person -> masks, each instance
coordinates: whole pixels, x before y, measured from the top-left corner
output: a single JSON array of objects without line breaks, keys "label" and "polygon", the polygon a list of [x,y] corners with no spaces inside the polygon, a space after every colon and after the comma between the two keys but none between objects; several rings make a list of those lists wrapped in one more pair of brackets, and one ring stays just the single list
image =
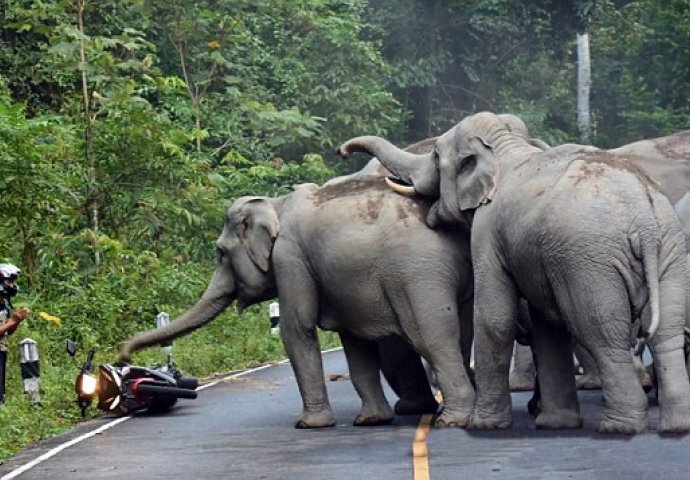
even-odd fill
[{"label": "person", "polygon": [[0,404],[4,402],[6,361],[7,361],[7,347],[9,335],[13,333],[21,322],[31,314],[30,309],[24,308],[13,312],[12,307],[11,298],[18,293],[19,287],[16,283],[20,270],[14,265],[5,263],[0,265]]},{"label": "person", "polygon": [[280,330],[279,329],[279,303],[276,301],[274,301],[269,304],[269,312],[271,331],[271,335],[278,335]]}]

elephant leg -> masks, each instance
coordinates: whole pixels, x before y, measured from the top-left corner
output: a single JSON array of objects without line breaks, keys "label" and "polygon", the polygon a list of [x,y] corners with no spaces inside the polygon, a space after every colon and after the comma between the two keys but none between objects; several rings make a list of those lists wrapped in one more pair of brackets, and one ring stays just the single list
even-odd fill
[{"label": "elephant leg", "polygon": [[[417,328],[404,328],[416,350],[420,352],[430,364],[438,382],[443,399],[443,409],[436,421],[436,427],[464,427],[468,423],[474,403],[474,390],[463,364],[463,358],[460,346],[460,321],[456,298],[431,297],[425,292],[414,290],[408,293],[413,311],[402,315],[401,324],[410,326],[418,324]],[[443,291],[444,285],[439,285],[434,291]]]},{"label": "elephant leg", "polygon": [[591,354],[576,341],[574,344],[575,355],[579,363],[583,370],[583,375],[576,375],[576,384],[578,389],[587,390],[601,389],[601,381],[596,363]]},{"label": "elephant leg", "polygon": [[401,415],[431,413],[435,413],[439,406],[433,395],[426,372],[420,356],[412,347],[399,336],[391,336],[378,341],[378,347],[380,364],[384,376],[393,390],[399,398],[395,405],[395,413]]},{"label": "elephant leg", "polygon": [[540,392],[539,412],[535,420],[536,428],[550,429],[573,428],[580,428],[582,424],[575,385],[574,372],[574,366],[571,347],[572,339],[565,325],[545,318],[543,314],[530,306],[530,315],[533,327],[533,342],[535,353]]},{"label": "elephant leg", "polygon": [[[571,278],[559,286],[560,311],[566,316],[567,322],[580,343],[593,357],[597,365],[602,384],[602,391],[604,402],[603,418],[599,425],[599,431],[611,433],[632,434],[644,432],[648,428],[647,399],[635,372],[630,351],[630,339],[632,314],[625,284],[619,273],[614,269],[599,272],[600,281],[594,283],[589,276]],[[567,284],[581,287],[567,289]]]},{"label": "elephant leg", "polygon": [[535,379],[535,385],[533,394],[530,400],[528,401],[527,406],[528,411],[532,416],[536,417],[540,414],[541,410],[541,391],[538,376]]},{"label": "elephant leg", "polygon": [[674,260],[670,256],[665,259],[671,264],[665,269],[660,268],[664,273],[659,283],[660,316],[662,320],[656,333],[649,341],[658,380],[658,396],[661,415],[659,432],[680,433],[690,431],[690,384],[687,379],[684,350],[685,301],[686,287],[684,283],[685,273],[685,258]]},{"label": "elephant leg", "polygon": [[375,342],[362,339],[345,332],[340,332],[340,337],[349,368],[351,380],[362,402],[361,411],[352,424],[356,426],[371,426],[388,424],[393,420],[394,414],[384,394],[381,383],[378,346]]},{"label": "elephant leg", "polygon": [[475,331],[475,377],[477,396],[474,412],[469,428],[482,429],[510,428],[512,424],[512,408],[509,384],[509,372],[518,315],[518,298],[516,286],[506,272],[499,268],[487,268],[486,265],[496,265],[496,259],[483,259],[478,256],[473,260],[475,276],[474,319]]},{"label": "elephant leg", "polygon": [[[281,308],[281,337],[297,381],[304,408],[295,423],[295,428],[318,428],[335,426],[336,421],[327,394],[320,347],[316,329],[318,304],[315,286],[309,274],[300,262],[274,262]],[[296,255],[281,255],[281,258],[300,258]]]},{"label": "elephant leg", "polygon": [[513,358],[513,368],[510,374],[509,379],[510,389],[513,391],[520,391],[533,390],[535,386],[535,379],[536,371],[533,359],[532,350],[530,346],[526,346],[515,342]]},{"label": "elephant leg", "polygon": [[460,309],[460,346],[465,369],[474,389],[474,372],[471,366],[472,354],[472,350],[474,338],[473,311],[474,309],[473,298],[471,297],[464,301],[459,301]]}]

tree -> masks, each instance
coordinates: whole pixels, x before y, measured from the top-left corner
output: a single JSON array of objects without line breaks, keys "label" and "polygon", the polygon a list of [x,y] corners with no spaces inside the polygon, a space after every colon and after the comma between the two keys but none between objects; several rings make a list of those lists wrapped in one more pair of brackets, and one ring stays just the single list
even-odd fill
[{"label": "tree", "polygon": [[590,143],[591,139],[590,101],[591,69],[588,26],[590,13],[594,5],[594,1],[578,1],[575,6],[575,13],[577,20],[577,63],[578,67],[577,88],[577,110],[579,137],[580,142],[584,144]]}]

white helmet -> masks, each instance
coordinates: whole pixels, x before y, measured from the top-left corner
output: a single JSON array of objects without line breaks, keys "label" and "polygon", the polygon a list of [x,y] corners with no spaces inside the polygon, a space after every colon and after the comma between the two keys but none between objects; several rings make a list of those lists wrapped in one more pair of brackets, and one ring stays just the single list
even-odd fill
[{"label": "white helmet", "polygon": [[[20,288],[14,283],[20,272],[19,268],[12,264],[5,263],[0,265],[0,303],[3,297],[9,300],[9,299],[17,294]],[[9,281],[9,283],[5,282]]]},{"label": "white helmet", "polygon": [[21,271],[19,268],[12,264],[6,263],[2,263],[4,264],[0,264],[0,281],[3,281],[7,279],[16,280],[18,276]]}]

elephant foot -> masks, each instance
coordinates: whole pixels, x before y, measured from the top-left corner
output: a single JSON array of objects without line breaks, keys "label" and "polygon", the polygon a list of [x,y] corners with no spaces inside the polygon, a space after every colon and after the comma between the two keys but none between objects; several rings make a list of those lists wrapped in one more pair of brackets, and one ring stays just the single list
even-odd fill
[{"label": "elephant foot", "polygon": [[438,417],[434,423],[434,427],[439,428],[466,428],[469,426],[472,415],[468,414],[464,415],[449,415],[445,416],[442,414]]},{"label": "elephant foot", "polygon": [[681,408],[677,407],[673,408],[665,407],[661,404],[661,416],[659,430],[660,433],[683,434],[690,431],[690,413],[687,408]]},{"label": "elephant foot", "polygon": [[430,397],[422,397],[414,399],[400,398],[396,403],[394,409],[396,415],[418,415],[428,413],[434,413],[438,410],[439,404],[433,397],[429,396]]},{"label": "elephant foot", "polygon": [[355,426],[373,426],[386,425],[391,423],[394,417],[394,413],[387,402],[375,404],[372,402],[363,406],[358,416],[354,419],[353,424]]},{"label": "elephant foot", "polygon": [[598,431],[602,433],[612,433],[617,434],[632,435],[645,432],[648,428],[648,421],[646,415],[643,417],[638,419],[626,421],[616,420],[607,418],[599,422]]},{"label": "elephant foot", "polygon": [[599,376],[586,373],[582,375],[576,375],[576,386],[578,390],[592,390],[601,389],[601,380]]},{"label": "elephant foot", "polygon": [[435,428],[466,428],[469,426],[472,416],[472,406],[451,408],[444,406],[443,410],[434,423]]},{"label": "elephant foot", "polygon": [[543,412],[539,413],[535,420],[536,429],[570,429],[581,428],[583,424],[581,416],[577,412],[570,410],[561,409],[549,412]]},{"label": "elephant foot", "polygon": [[534,376],[530,376],[511,373],[509,379],[510,391],[527,391],[534,390],[535,386],[535,381]]},{"label": "elephant foot", "polygon": [[295,428],[301,429],[322,428],[333,427],[336,423],[335,417],[330,409],[318,412],[303,412],[298,418],[295,424]]},{"label": "elephant foot", "polygon": [[475,430],[483,430],[504,429],[508,429],[512,427],[512,417],[508,418],[479,418],[473,417],[467,427],[468,429]]},{"label": "elephant foot", "polygon": [[475,413],[467,426],[468,429],[477,430],[507,429],[512,427],[512,415],[508,414],[508,415],[503,414],[499,415],[479,415]]},{"label": "elephant foot", "polygon": [[393,414],[387,415],[365,415],[359,414],[353,422],[353,426],[376,426],[387,425],[393,422]]}]

